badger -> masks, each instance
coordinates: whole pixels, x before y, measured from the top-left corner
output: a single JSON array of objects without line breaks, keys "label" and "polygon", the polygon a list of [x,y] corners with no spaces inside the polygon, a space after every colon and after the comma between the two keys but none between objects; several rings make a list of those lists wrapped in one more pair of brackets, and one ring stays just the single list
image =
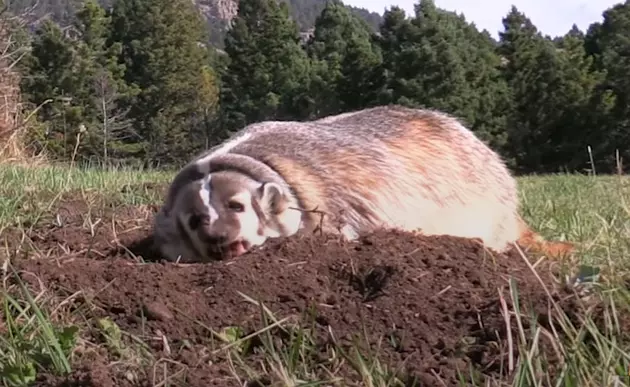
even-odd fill
[{"label": "badger", "polygon": [[154,245],[165,259],[182,262],[196,262],[240,256],[265,243],[268,238],[288,237],[301,231],[335,233],[348,241],[356,240],[360,235],[383,228],[415,232],[425,235],[446,235],[476,239],[492,251],[503,252],[516,242],[526,249],[535,248],[549,256],[571,252],[571,243],[546,241],[529,227],[519,215],[517,184],[501,157],[452,115],[433,110],[387,105],[340,114],[306,122],[284,121],[267,121],[250,124],[233,134],[224,142],[197,156],[177,173],[154,220]]}]

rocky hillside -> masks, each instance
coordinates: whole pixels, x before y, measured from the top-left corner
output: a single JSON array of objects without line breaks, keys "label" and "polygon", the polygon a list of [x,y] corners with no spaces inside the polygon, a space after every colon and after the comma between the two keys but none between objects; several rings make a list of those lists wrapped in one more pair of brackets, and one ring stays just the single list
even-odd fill
[{"label": "rocky hillside", "polygon": [[[34,7],[30,10],[28,18],[34,22],[48,16],[62,24],[66,24],[71,21],[75,11],[81,4],[82,0],[15,0],[7,2],[11,11],[21,13],[25,10]],[[238,0],[193,0],[208,22],[211,43],[218,47],[222,47],[224,34],[230,20],[236,15]],[[313,27],[315,20],[325,6],[327,0],[283,0],[289,4],[292,16],[302,32],[306,32]],[[383,17],[377,13],[371,12],[365,9],[348,6],[351,11],[366,21],[376,31]],[[103,6],[110,6],[113,0],[98,0]]]}]

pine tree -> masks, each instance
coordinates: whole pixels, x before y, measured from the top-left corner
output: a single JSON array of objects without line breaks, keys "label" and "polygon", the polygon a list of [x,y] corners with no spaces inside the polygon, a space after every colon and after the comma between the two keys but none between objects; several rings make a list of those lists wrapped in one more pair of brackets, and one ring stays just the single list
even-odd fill
[{"label": "pine tree", "polygon": [[412,25],[404,10],[394,5],[384,13],[383,22],[380,27],[380,35],[375,39],[378,45],[382,54],[383,61],[380,67],[382,76],[380,85],[377,86],[378,99],[381,104],[395,103],[400,103],[400,98],[404,93],[404,80],[412,76],[416,71],[413,67],[409,66],[415,47],[415,40],[417,37],[417,31],[416,26]]},{"label": "pine tree", "polygon": [[347,43],[345,54],[340,64],[340,77],[337,81],[336,86],[340,104],[341,111],[351,111],[379,104],[379,87],[382,82],[382,58],[378,49],[371,38],[353,36]]},{"label": "pine tree", "polygon": [[21,88],[24,95],[34,108],[39,108],[38,113],[39,120],[47,124],[35,133],[31,133],[39,151],[46,149],[50,157],[70,158],[75,134],[83,120],[81,106],[75,103],[74,96],[81,94],[81,84],[77,80],[76,69],[77,65],[76,54],[72,41],[66,37],[60,27],[50,20],[46,20],[35,32],[31,45],[31,52],[25,56],[22,62],[23,74]]},{"label": "pine tree", "polygon": [[314,34],[307,47],[307,51],[315,69],[312,86],[312,90],[317,108],[315,116],[324,116],[367,106],[374,101],[375,97],[372,92],[381,60],[380,54],[373,44],[369,27],[365,22],[354,15],[338,0],[332,0],[327,2],[326,6],[315,22]]},{"label": "pine tree", "polygon": [[185,0],[117,0],[112,10],[112,42],[118,42],[122,47],[118,62],[125,65],[125,82],[139,90],[137,96],[127,102],[130,117],[134,119],[134,125],[144,144],[142,157],[153,163],[179,163],[188,159],[191,152],[201,149],[210,139],[205,138],[208,129],[208,118],[216,107],[217,95],[214,72],[209,66],[208,52],[204,44],[207,40],[202,19],[193,4]]},{"label": "pine tree", "polygon": [[310,67],[305,53],[299,43],[298,31],[294,22],[290,20],[286,3],[271,0],[241,0],[239,4],[238,13],[225,39],[225,50],[229,57],[229,63],[222,78],[221,102],[223,127],[228,130],[235,130],[247,124],[268,119],[284,120],[289,119],[300,119],[309,115],[312,104],[307,95],[310,79]]},{"label": "pine tree", "polygon": [[422,0],[416,5],[415,17],[408,19],[403,11],[395,7],[385,13],[379,41],[383,55],[383,70],[386,84],[382,89],[381,95],[389,102],[437,109],[457,116],[494,147],[501,148],[506,140],[504,135],[507,88],[499,73],[500,58],[495,54],[492,39],[486,34],[482,34],[461,16],[438,9],[432,0]]},{"label": "pine tree", "polygon": [[603,13],[603,22],[592,24],[585,37],[585,45],[588,53],[594,57],[594,69],[604,75],[603,79],[596,91],[596,96],[591,107],[593,122],[593,132],[588,140],[590,145],[594,150],[596,160],[600,169],[615,170],[615,152],[619,151],[621,157],[625,160],[630,159],[630,80],[628,76],[630,72],[630,43],[627,38],[630,34],[630,1],[626,0],[622,3],[612,6]]},{"label": "pine tree", "polygon": [[509,135],[513,154],[520,169],[524,171],[555,172],[562,168],[574,168],[581,164],[586,155],[584,149],[586,145],[579,139],[584,139],[589,128],[586,126],[589,106],[599,75],[591,71],[591,61],[584,52],[583,41],[574,30],[561,39],[560,47],[552,41],[541,36],[526,16],[513,7],[504,20],[505,31],[501,34],[500,52],[504,53],[507,63],[505,75],[511,89],[511,107],[509,121]]},{"label": "pine tree", "polygon": [[124,101],[135,93],[135,89],[128,87],[124,81],[124,66],[117,62],[122,49],[120,43],[109,44],[111,18],[101,6],[94,0],[89,0],[84,3],[82,8],[77,12],[75,26],[80,35],[80,40],[76,42],[78,67],[77,75],[81,77],[82,88],[81,103],[85,110],[86,129],[85,144],[82,148],[83,152],[99,155],[104,163],[108,164],[111,157],[118,158],[128,157],[139,150],[138,145],[139,139],[132,126],[132,122],[127,116],[128,109],[124,107]]}]

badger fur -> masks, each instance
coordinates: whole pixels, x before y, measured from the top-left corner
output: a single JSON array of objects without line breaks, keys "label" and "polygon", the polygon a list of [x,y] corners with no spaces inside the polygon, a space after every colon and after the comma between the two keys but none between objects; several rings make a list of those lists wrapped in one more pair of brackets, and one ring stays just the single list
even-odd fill
[{"label": "badger fur", "polygon": [[248,125],[223,143],[196,157],[175,176],[162,207],[155,218],[154,234],[157,247],[166,258],[185,262],[213,260],[218,253],[234,257],[242,254],[272,238],[292,235],[303,229],[339,233],[350,241],[360,234],[384,227],[419,232],[426,235],[448,235],[479,239],[490,249],[501,252],[517,241],[525,248],[533,247],[552,255],[567,253],[572,249],[570,243],[545,241],[528,227],[519,215],[519,203],[516,182],[500,157],[455,118],[442,112],[389,105],[341,114],[309,122],[268,121]]}]

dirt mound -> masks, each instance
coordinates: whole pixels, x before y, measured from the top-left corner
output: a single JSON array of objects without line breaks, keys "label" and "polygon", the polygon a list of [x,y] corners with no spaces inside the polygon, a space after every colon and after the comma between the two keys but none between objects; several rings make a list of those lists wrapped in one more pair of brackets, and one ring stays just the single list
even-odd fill
[{"label": "dirt mound", "polygon": [[[570,310],[575,307],[569,293],[555,288],[549,276],[536,277],[517,252],[492,257],[476,241],[450,237],[421,237],[399,232],[382,232],[364,236],[359,243],[344,243],[331,236],[303,236],[269,241],[264,248],[236,259],[206,264],[138,263],[137,255],[150,258],[151,252],[141,250],[150,234],[150,218],[145,210],[118,210],[114,221],[105,209],[98,226],[86,229],[86,222],[68,217],[62,225],[37,228],[32,232],[41,250],[56,251],[57,259],[29,259],[16,262],[23,278],[39,291],[41,286],[65,301],[63,307],[76,315],[80,313],[91,321],[90,342],[104,344],[84,352],[74,374],[66,378],[40,377],[41,386],[61,385],[104,386],[154,385],[168,377],[191,386],[241,386],[249,379],[251,385],[269,385],[273,380],[246,374],[245,369],[271,369],[263,352],[272,348],[282,353],[293,353],[301,362],[325,365],[308,371],[293,370],[303,378],[330,378],[329,371],[347,378],[341,385],[353,385],[349,380],[361,380],[360,367],[352,365],[352,347],[363,348],[363,354],[371,353],[406,385],[451,386],[474,375],[477,383],[489,378],[506,379],[508,363],[508,330],[504,312],[513,310],[508,283],[513,279],[518,289],[525,330],[530,325],[529,313],[535,313],[538,325],[548,326],[551,298]],[[97,322],[106,324],[105,316],[134,337],[120,339],[131,349],[140,341],[147,344],[148,362],[120,351],[106,350],[107,343]],[[273,318],[288,320],[243,343],[233,342],[230,350],[221,349],[230,342],[225,336],[241,330],[241,338],[273,324]],[[516,318],[511,317],[509,333],[517,340]],[[253,300],[261,303],[270,311],[267,315]],[[340,357],[339,349],[348,351],[349,358]],[[296,336],[296,332],[308,332],[308,338]],[[299,339],[313,341],[295,347]],[[234,360],[236,350],[244,365]],[[297,330],[290,324],[300,324],[303,330]]]}]

